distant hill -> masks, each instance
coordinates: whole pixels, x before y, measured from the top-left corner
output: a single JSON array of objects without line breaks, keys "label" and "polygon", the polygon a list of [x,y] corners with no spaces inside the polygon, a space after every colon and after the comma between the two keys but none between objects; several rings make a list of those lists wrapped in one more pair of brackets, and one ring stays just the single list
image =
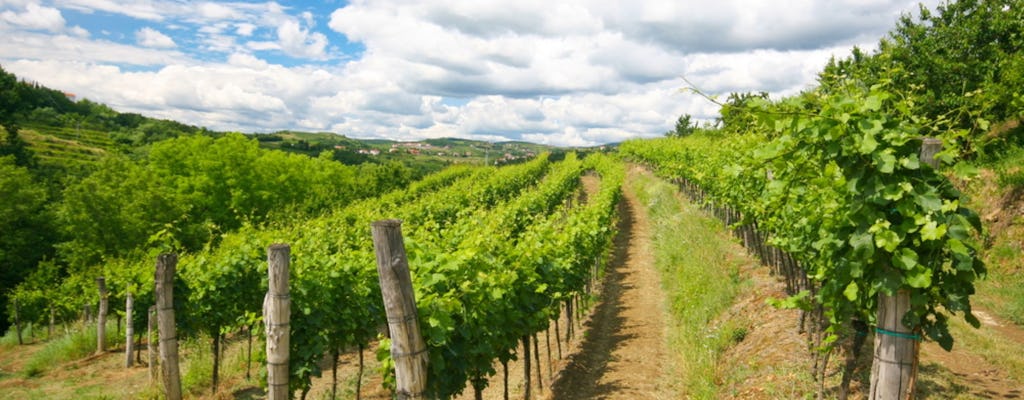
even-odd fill
[{"label": "distant hill", "polygon": [[[121,113],[105,105],[85,99],[78,100],[74,95],[42,86],[36,83],[17,80],[16,76],[0,68],[0,126],[14,128],[42,167],[67,170],[82,170],[106,155],[115,153],[128,154],[144,150],[151,143],[185,135],[221,136],[225,133],[174,121],[151,118],[135,113]],[[531,158],[543,152],[561,153],[570,149],[518,141],[488,142],[456,138],[438,138],[412,142],[406,142],[378,139],[357,139],[330,132],[304,132],[287,130],[266,134],[249,134],[264,148],[304,154],[315,158],[325,151],[332,152],[334,159],[347,164],[401,162],[419,170],[436,170],[446,165],[458,163],[495,164],[512,163]]]}]

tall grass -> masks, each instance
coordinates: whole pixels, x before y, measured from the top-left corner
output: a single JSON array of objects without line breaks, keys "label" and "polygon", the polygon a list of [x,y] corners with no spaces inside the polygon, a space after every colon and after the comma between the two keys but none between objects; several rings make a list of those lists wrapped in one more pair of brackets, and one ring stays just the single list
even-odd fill
[{"label": "tall grass", "polygon": [[[54,339],[49,342],[26,362],[22,373],[27,377],[34,377],[39,376],[52,367],[65,362],[83,358],[96,353],[97,343],[96,324],[85,324],[74,329],[70,333]],[[124,341],[123,331],[118,334],[115,321],[108,321],[106,328],[106,334],[105,341],[108,349]]]},{"label": "tall grass", "polygon": [[716,369],[721,353],[730,345],[742,339],[747,331],[742,324],[732,323],[713,324],[714,319],[732,304],[742,285],[739,275],[739,265],[733,256],[735,247],[724,233],[722,223],[708,217],[695,205],[682,202],[676,196],[676,187],[644,173],[631,181],[628,189],[635,192],[648,213],[654,245],[655,263],[662,276],[662,284],[668,294],[673,326],[669,346],[678,354],[682,354],[679,373],[689,398],[704,399],[719,398],[719,388],[715,383]]}]

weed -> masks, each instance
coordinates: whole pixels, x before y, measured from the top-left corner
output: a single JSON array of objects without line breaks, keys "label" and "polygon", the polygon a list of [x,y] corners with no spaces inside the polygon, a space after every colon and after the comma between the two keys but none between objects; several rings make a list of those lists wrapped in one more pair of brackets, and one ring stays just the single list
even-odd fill
[{"label": "weed", "polygon": [[746,328],[734,326],[709,326],[711,322],[732,303],[741,285],[738,264],[728,262],[732,250],[729,238],[721,234],[722,224],[706,216],[695,206],[677,201],[675,187],[667,182],[644,174],[631,182],[631,188],[647,208],[652,224],[655,252],[655,263],[662,276],[662,283],[670,297],[669,301],[674,327],[670,342],[674,352],[687,355],[681,360],[682,380],[691,398],[718,398],[720,393],[714,378],[721,351],[746,337]]}]

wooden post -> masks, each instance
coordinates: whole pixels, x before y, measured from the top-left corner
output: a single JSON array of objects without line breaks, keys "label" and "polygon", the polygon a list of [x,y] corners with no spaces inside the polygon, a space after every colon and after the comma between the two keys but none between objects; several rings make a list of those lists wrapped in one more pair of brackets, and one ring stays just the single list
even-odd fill
[{"label": "wooden post", "polygon": [[13,301],[14,309],[13,316],[16,333],[19,345],[24,345],[19,315],[19,309],[18,298],[14,297]]},{"label": "wooden post", "polygon": [[52,339],[55,325],[55,310],[51,303],[49,310],[49,319],[48,334],[47,339],[50,340]]},{"label": "wooden post", "polygon": [[413,289],[401,231],[401,220],[381,220],[371,224],[381,290],[391,337],[391,356],[395,363],[396,389],[397,399],[423,399],[425,394],[428,358],[427,348],[420,333]]},{"label": "wooden post", "polygon": [[148,361],[148,365],[150,376],[150,380],[151,382],[156,380],[156,357],[153,356],[156,354],[155,344],[153,340],[153,329],[154,321],[156,318],[156,305],[149,307],[147,322],[147,339]]},{"label": "wooden post", "polygon": [[[904,289],[892,295],[879,294],[874,358],[872,368],[870,395],[870,400],[911,399],[915,396],[916,374],[919,361],[920,335],[911,327],[907,327],[902,324],[902,318],[910,310],[910,293]],[[934,156],[943,148],[941,140],[934,138],[923,138],[920,153],[920,161],[938,170],[939,162]]]},{"label": "wooden post", "polygon": [[922,145],[919,156],[920,160],[934,169],[939,169],[939,160],[935,160],[935,155],[942,150],[943,146],[941,139],[933,138],[922,138]]},{"label": "wooden post", "polygon": [[107,290],[104,277],[98,277],[96,280],[98,286],[99,298],[99,304],[97,316],[97,354],[102,354],[106,348],[106,335],[105,327],[108,308]]},{"label": "wooden post", "polygon": [[181,400],[182,396],[180,380],[180,372],[178,362],[178,345],[176,337],[175,314],[173,303],[173,283],[177,260],[176,254],[171,253],[158,256],[156,267],[156,307],[158,323],[159,341],[159,351],[162,377],[166,398],[170,400]]},{"label": "wooden post", "polygon": [[126,313],[126,323],[125,336],[126,340],[125,361],[125,368],[131,368],[133,364],[133,360],[134,344],[133,340],[134,332],[132,321],[133,315],[133,297],[130,291],[126,293],[126,305],[125,309]]},{"label": "wooden post", "polygon": [[870,400],[909,399],[914,398],[919,337],[902,324],[901,319],[910,308],[909,293],[905,291],[900,291],[891,296],[880,295],[875,340],[875,345],[870,392]]},{"label": "wooden post", "polygon": [[267,400],[288,400],[289,396],[288,366],[289,362],[290,330],[290,307],[289,274],[290,248],[288,244],[273,244],[267,249],[268,259],[268,291],[265,297],[263,309],[266,334],[267,379],[268,385]]}]

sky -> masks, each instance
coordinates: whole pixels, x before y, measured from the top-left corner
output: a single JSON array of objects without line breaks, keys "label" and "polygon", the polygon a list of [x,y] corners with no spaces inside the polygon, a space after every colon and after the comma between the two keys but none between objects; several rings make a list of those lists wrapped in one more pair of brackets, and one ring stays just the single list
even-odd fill
[{"label": "sky", "polygon": [[[900,0],[597,0],[593,1],[373,0],[298,2],[222,2],[179,0],[0,0],[0,66],[22,78],[121,110],[224,131],[262,133],[286,130],[339,133],[350,137],[401,140],[454,137],[493,141],[518,140],[561,146],[590,146],[664,134],[683,113],[706,122],[717,118],[719,106],[687,90],[688,82],[709,95],[724,97],[731,92],[768,92],[775,99],[811,88],[830,57],[845,57],[854,46],[873,50],[904,12],[916,14],[919,2]],[[922,2],[933,10],[938,0]]]}]

